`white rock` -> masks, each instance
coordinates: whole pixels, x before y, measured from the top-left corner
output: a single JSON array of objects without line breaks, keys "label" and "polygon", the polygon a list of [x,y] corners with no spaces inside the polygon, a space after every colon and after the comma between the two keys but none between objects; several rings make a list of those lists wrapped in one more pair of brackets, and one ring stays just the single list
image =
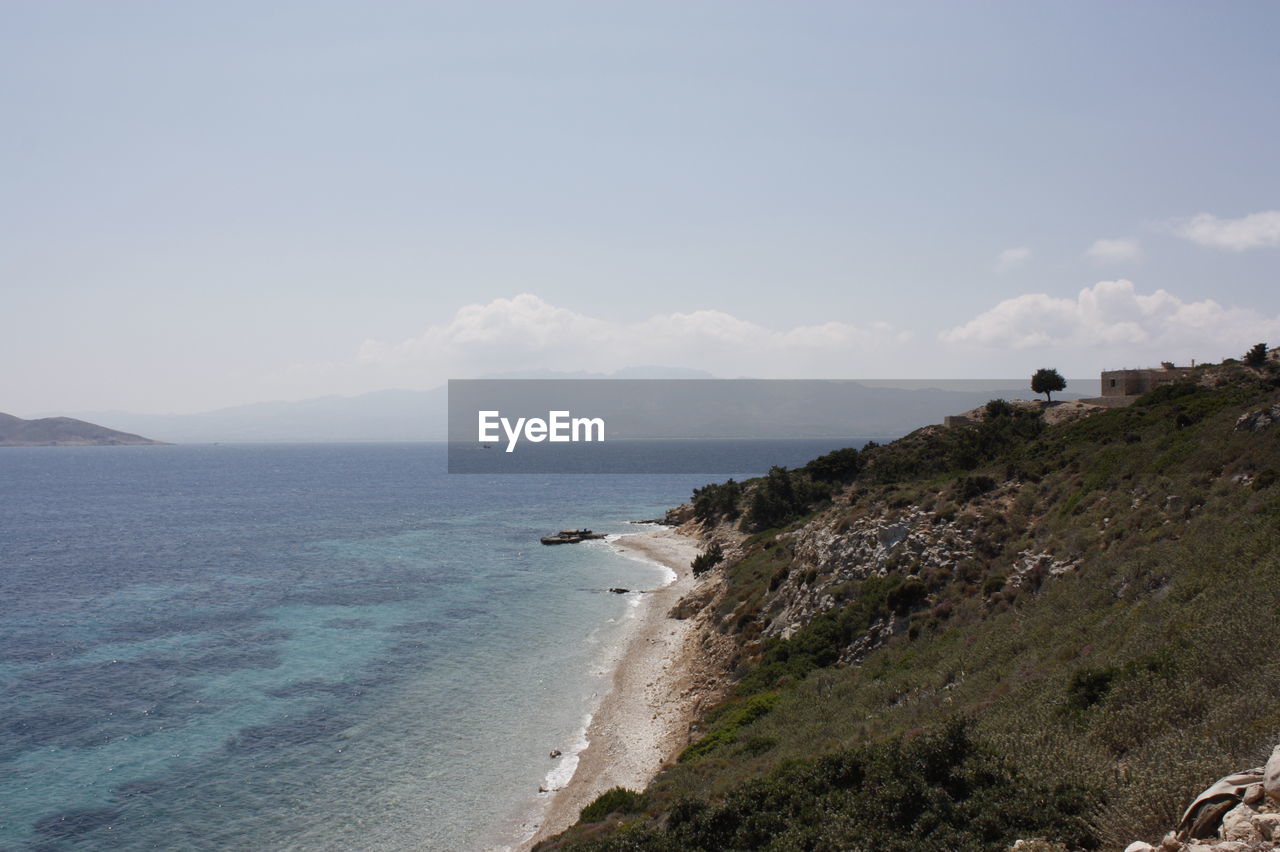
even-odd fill
[{"label": "white rock", "polygon": [[1273,803],[1280,804],[1280,744],[1273,751],[1265,766],[1264,775],[1264,789],[1268,797]]},{"label": "white rock", "polygon": [[1252,820],[1258,813],[1247,805],[1242,803],[1231,810],[1223,817],[1220,833],[1223,840],[1248,843],[1257,841],[1261,839],[1258,830],[1252,825]]},{"label": "white rock", "polygon": [[1170,831],[1163,837],[1160,845],[1162,849],[1168,852],[1176,852],[1182,849],[1183,845],[1177,838],[1175,832]]},{"label": "white rock", "polygon": [[1155,852],[1155,848],[1151,844],[1141,841],[1135,841],[1127,846],[1123,852]]},{"label": "white rock", "polygon": [[1263,839],[1273,841],[1280,841],[1280,813],[1267,813],[1259,814],[1252,818],[1253,825]]}]

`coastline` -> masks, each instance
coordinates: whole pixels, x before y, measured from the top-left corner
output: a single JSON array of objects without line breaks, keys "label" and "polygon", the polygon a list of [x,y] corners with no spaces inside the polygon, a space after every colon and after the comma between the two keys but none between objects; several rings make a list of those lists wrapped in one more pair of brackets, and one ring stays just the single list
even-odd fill
[{"label": "coastline", "polygon": [[621,536],[609,545],[630,558],[659,563],[675,573],[673,582],[644,593],[635,613],[635,623],[612,675],[609,688],[595,708],[586,732],[587,746],[578,755],[578,765],[568,783],[553,792],[539,822],[515,848],[524,852],[543,840],[560,833],[577,821],[580,810],[602,793],[617,786],[640,790],[688,743],[690,724],[695,720],[704,698],[715,688],[717,682],[705,674],[706,662],[697,638],[696,618],[676,619],[668,616],[678,602],[712,580],[693,576],[690,564],[703,547],[701,541],[668,527]]}]

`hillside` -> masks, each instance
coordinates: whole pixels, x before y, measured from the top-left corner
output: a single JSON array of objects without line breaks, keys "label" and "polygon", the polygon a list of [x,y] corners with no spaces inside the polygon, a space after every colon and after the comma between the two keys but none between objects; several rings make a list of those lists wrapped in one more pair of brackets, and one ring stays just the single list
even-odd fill
[{"label": "hillside", "polygon": [[154,445],[162,443],[148,439],[132,433],[122,432],[84,421],[65,417],[56,417],[27,420],[0,412],[0,446],[77,446],[100,445]]},{"label": "hillside", "polygon": [[583,850],[858,849],[1005,849],[1021,838],[1043,838],[1042,849],[1119,849],[1138,838],[1158,843],[1198,793],[1220,776],[1263,763],[1280,737],[1280,663],[1272,646],[1280,600],[1280,370],[1200,367],[1188,381],[1154,391],[1128,407],[1049,425],[1038,411],[993,402],[976,425],[923,428],[889,445],[842,451],[747,483],[724,483],[699,489],[681,515],[689,528],[723,551],[715,597],[684,602],[672,616],[697,618],[734,685],[692,734],[690,747],[640,795],[615,790],[586,810],[582,823],[538,848]]}]

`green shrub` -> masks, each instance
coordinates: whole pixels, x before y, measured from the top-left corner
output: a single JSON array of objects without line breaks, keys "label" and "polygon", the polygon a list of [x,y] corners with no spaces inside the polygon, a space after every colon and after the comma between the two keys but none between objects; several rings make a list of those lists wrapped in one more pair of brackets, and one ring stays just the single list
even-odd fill
[{"label": "green shrub", "polygon": [[739,730],[772,710],[779,698],[778,693],[765,693],[722,706],[714,719],[714,725],[708,733],[696,742],[685,748],[678,758],[679,762],[693,762],[722,746],[736,742]]},{"label": "green shrub", "polygon": [[848,481],[855,477],[861,468],[861,460],[857,450],[853,448],[845,448],[830,452],[811,461],[802,468],[811,478],[817,481],[828,482]]},{"label": "green shrub", "polygon": [[718,484],[712,483],[693,491],[693,508],[695,517],[704,522],[713,523],[722,518],[734,519],[740,515],[740,502],[743,491],[742,485],[730,478],[727,482]]},{"label": "green shrub", "polygon": [[1203,391],[1195,381],[1181,381],[1170,384],[1163,385],[1141,396],[1134,402],[1134,406],[1152,406],[1194,395]]},{"label": "green shrub", "polygon": [[969,723],[956,721],[919,736],[839,751],[821,758],[786,762],[765,777],[737,784],[716,800],[687,795],[671,807],[666,823],[624,833],[611,839],[569,846],[574,850],[656,852],[763,849],[836,849],[917,852],[922,849],[999,849],[1023,836],[1035,835],[1087,849],[1094,847],[1084,816],[1097,799],[1096,791],[1067,784],[1047,785],[1024,777],[971,736]]},{"label": "green shrub", "polygon": [[1115,668],[1109,667],[1100,669],[1083,669],[1075,672],[1068,687],[1066,705],[1070,709],[1076,711],[1087,710],[1100,702],[1110,690],[1118,672]]},{"label": "green shrub", "polygon": [[643,794],[621,787],[615,787],[602,794],[580,811],[580,820],[584,822],[601,822],[612,813],[636,813],[644,810],[646,806],[646,799]]},{"label": "green shrub", "polygon": [[706,550],[696,556],[691,563],[691,568],[694,575],[700,575],[713,568],[724,560],[723,549],[719,542],[713,542]]},{"label": "green shrub", "polygon": [[1014,410],[1013,406],[1008,402],[1001,398],[989,400],[985,405],[985,415],[987,418],[1008,417],[1013,416]]},{"label": "green shrub", "polygon": [[953,490],[957,500],[967,502],[992,490],[996,484],[995,480],[989,476],[981,475],[977,476],[965,476],[957,480]]}]

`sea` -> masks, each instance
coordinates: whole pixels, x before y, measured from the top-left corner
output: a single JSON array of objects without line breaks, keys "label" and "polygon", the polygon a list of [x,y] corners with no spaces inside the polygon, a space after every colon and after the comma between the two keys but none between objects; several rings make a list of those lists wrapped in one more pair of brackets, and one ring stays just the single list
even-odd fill
[{"label": "sea", "polygon": [[[549,790],[566,783],[586,742],[585,729],[642,592],[670,581],[669,569],[618,553],[608,540],[544,547],[537,539],[562,528],[588,527],[611,537],[637,531],[720,474],[449,474],[444,444],[227,445],[0,448],[0,850],[498,850],[519,842],[537,820]],[[764,473],[773,464],[795,465],[850,441],[762,441],[741,462],[738,478]]]}]

